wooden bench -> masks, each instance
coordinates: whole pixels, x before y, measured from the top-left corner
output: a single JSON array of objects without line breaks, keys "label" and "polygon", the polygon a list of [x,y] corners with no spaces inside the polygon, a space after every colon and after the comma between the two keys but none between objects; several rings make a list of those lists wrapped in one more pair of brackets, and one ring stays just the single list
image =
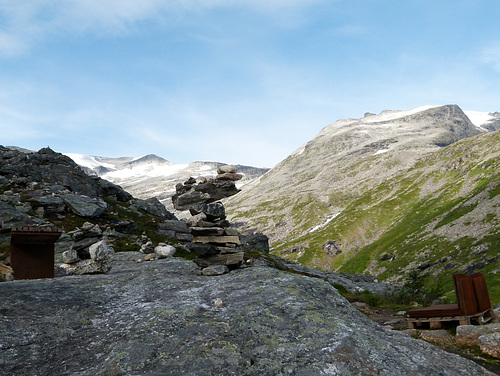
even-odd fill
[{"label": "wooden bench", "polygon": [[479,324],[483,324],[491,320],[494,316],[484,275],[480,273],[475,273],[470,275],[460,274],[453,275],[457,304],[448,304],[434,305],[421,309],[409,310],[405,312],[407,325],[408,328],[416,328],[419,323],[428,323],[431,329],[438,329],[442,327],[444,322],[458,321],[460,325],[469,325],[474,321]]}]

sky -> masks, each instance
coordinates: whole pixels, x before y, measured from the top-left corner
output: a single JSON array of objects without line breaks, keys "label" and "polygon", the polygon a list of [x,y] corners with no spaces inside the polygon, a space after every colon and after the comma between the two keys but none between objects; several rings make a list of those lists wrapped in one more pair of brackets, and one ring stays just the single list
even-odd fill
[{"label": "sky", "polygon": [[156,154],[174,163],[187,163],[201,160],[266,167],[272,167],[338,119],[363,117],[366,112],[377,113],[387,109],[406,110],[425,105],[458,104],[464,111],[500,111],[500,1],[496,0],[328,0],[22,0],[0,0],[0,144],[36,150],[48,146],[57,152],[112,157]]}]

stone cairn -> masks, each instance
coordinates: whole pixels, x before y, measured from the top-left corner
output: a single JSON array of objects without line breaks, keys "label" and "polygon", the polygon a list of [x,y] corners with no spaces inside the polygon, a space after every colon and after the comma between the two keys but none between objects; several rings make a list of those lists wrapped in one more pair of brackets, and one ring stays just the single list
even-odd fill
[{"label": "stone cairn", "polygon": [[113,249],[108,243],[105,234],[97,224],[86,222],[79,228],[68,233],[69,236],[73,242],[69,250],[62,252],[62,263],[57,265],[57,274],[75,275],[90,274],[107,273],[111,268]]},{"label": "stone cairn", "polygon": [[193,261],[202,269],[201,273],[205,275],[218,275],[226,273],[231,269],[237,268],[245,262],[245,253],[239,248],[240,242],[240,235],[237,230],[230,228],[230,223],[226,219],[225,208],[220,200],[238,193],[235,182],[241,179],[242,175],[238,174],[235,166],[225,165],[218,168],[218,174],[215,178],[197,183],[194,178],[189,178],[185,183],[176,185],[176,193],[172,198],[174,209],[181,211],[189,210],[191,217],[185,222],[185,228],[180,228],[181,224],[177,224],[179,233],[185,234],[184,238],[190,242],[186,247],[191,251],[197,254],[197,258]]}]

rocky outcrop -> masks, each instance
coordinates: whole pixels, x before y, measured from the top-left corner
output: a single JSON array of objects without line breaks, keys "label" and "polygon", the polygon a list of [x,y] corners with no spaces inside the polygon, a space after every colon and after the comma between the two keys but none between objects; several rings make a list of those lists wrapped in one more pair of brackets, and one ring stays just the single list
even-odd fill
[{"label": "rocky outcrop", "polygon": [[121,253],[116,255],[115,264],[109,274],[89,277],[70,276],[46,280],[17,281],[0,284],[0,314],[0,355],[3,375],[140,375],[317,375],[370,376],[375,374],[416,376],[427,375],[488,375],[486,371],[473,362],[401,333],[383,328],[355,309],[326,281],[290,273],[264,266],[252,266],[215,277],[198,276],[198,267],[190,261],[174,258],[136,264],[133,260],[139,253]]},{"label": "rocky outcrop", "polygon": [[500,333],[500,323],[492,323],[494,324],[476,326],[472,325],[462,325],[457,327],[456,334],[456,340],[457,344],[471,346],[478,345],[480,337],[486,334],[496,333]]},{"label": "rocky outcrop", "polygon": [[[125,246],[136,241],[138,236],[147,231],[157,231],[156,225],[162,221],[177,219],[155,198],[145,200],[135,199],[117,185],[94,176],[88,176],[70,158],[46,148],[38,152],[20,151],[0,146],[0,235],[0,261],[8,255],[11,228],[15,227],[38,224],[42,225],[52,223],[66,231],[56,246],[56,258],[60,261],[61,254],[73,247],[79,254],[79,258],[88,258],[88,247],[103,238],[101,231],[107,231],[106,236],[112,240],[116,238],[128,238],[130,242],[123,241]],[[82,229],[72,231],[86,221],[93,221],[94,230],[101,228],[97,234],[83,234]]]}]

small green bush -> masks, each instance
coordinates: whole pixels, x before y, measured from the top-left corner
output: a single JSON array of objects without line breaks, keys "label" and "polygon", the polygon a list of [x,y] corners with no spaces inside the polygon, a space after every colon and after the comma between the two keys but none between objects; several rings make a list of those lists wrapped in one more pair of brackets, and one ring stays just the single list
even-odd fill
[{"label": "small green bush", "polygon": [[381,306],[385,304],[385,301],[383,297],[379,295],[374,294],[368,291],[362,292],[362,296],[365,302],[372,308]]},{"label": "small green bush", "polygon": [[417,302],[423,305],[430,305],[435,300],[441,297],[444,293],[442,285],[437,285],[433,287],[427,287],[426,284],[428,276],[422,274],[415,270],[413,270],[408,275],[402,287],[387,294],[387,300],[403,305],[408,305],[412,302]]}]

